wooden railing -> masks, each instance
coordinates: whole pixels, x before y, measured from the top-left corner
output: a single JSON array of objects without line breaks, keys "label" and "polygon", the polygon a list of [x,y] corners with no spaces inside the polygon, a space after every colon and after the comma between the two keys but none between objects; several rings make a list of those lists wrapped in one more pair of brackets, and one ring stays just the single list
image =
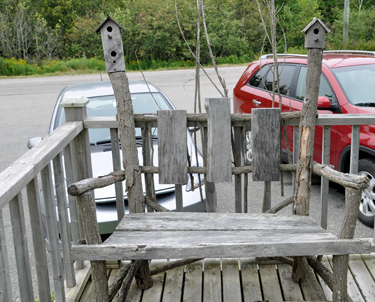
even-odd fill
[{"label": "wooden railing", "polygon": [[[5,234],[2,210],[8,205],[10,211],[20,295],[22,301],[34,301],[34,294],[42,301],[50,301],[50,292],[46,250],[40,205],[42,195],[44,201],[49,247],[51,254],[51,268],[56,302],[67,300],[64,284],[65,279],[67,288],[75,287],[77,282],[75,274],[85,266],[82,262],[76,262],[74,267],[70,257],[70,249],[72,242],[76,243],[83,235],[75,198],[70,196],[67,202],[64,172],[68,184],[83,179],[92,177],[88,136],[88,128],[111,128],[112,148],[115,170],[120,167],[120,158],[118,144],[118,125],[115,118],[86,118],[84,103],[81,108],[66,108],[67,122],[57,129],[0,174],[0,287],[5,290],[0,291],[0,297],[12,302],[12,288],[9,271],[8,250]],[[235,165],[231,170],[234,176],[235,212],[244,212],[247,207],[247,174],[251,172],[251,167],[243,165],[244,130],[251,122],[251,115],[231,114],[233,132],[233,150]],[[353,125],[351,157],[351,173],[357,172],[359,153],[359,125],[375,124],[374,115],[322,115],[316,120],[317,125],[324,126],[323,155],[323,163],[329,163],[330,138],[330,125]],[[30,264],[25,223],[24,202],[20,193],[25,189],[27,193],[27,199],[31,220],[31,229],[38,283],[38,295],[32,285]],[[205,114],[187,114],[187,127],[201,127],[203,138],[203,155],[207,152],[207,118]],[[322,205],[321,210],[321,227],[327,228],[328,181],[323,179],[321,194]],[[136,127],[144,128],[157,127],[157,118],[155,114],[135,116]],[[206,197],[209,202],[208,211],[214,211],[216,200],[210,183],[206,181]],[[119,219],[124,215],[122,189],[116,190]],[[288,125],[294,126],[295,142],[298,134],[298,112],[296,116],[288,117]],[[157,168],[149,166],[146,160],[143,172],[158,173]],[[189,172],[205,174],[205,167],[190,167]],[[294,170],[293,166],[282,165],[281,170]],[[294,142],[294,155],[298,154],[298,144]],[[181,197],[177,199],[177,208],[181,208],[182,202]],[[150,144],[143,144],[147,155]],[[40,196],[39,177],[41,181],[42,194]],[[70,222],[68,218],[68,203],[69,201]],[[56,215],[55,203],[58,209],[58,219]],[[245,179],[242,185],[242,173]],[[282,115],[282,121],[287,117]],[[180,188],[176,185],[177,193]]]}]

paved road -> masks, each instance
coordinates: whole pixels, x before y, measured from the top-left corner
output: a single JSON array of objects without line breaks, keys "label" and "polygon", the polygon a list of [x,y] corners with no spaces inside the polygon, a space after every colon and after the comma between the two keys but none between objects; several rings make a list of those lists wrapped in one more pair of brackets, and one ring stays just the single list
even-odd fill
[{"label": "paved road", "polygon": [[[100,80],[100,75],[80,75],[78,76],[65,76],[40,78],[0,79],[0,136],[1,140],[0,147],[0,173],[8,166],[27,151],[26,144],[29,138],[39,136],[46,136],[53,108],[59,93],[65,86],[74,84],[91,82]],[[161,88],[169,97],[178,109],[185,109],[189,112],[194,112],[194,100],[195,70],[164,71],[144,72],[146,79]],[[335,186],[330,188],[329,221],[329,229],[335,233],[338,232],[344,209],[344,192]],[[224,212],[234,212],[233,197],[233,184],[217,184],[219,211]],[[16,272],[14,264],[14,253],[12,249],[10,218],[6,207],[3,212],[9,250],[9,257],[12,264],[12,276],[14,297],[18,296]],[[244,70],[245,66],[219,68],[229,90],[229,97],[232,97],[232,91],[239,77]],[[260,212],[263,190],[263,186],[260,182],[253,186],[250,179],[249,198],[253,199],[249,208],[249,212]],[[272,200],[273,206],[280,200],[291,195],[291,175],[285,173],[285,197],[280,196],[280,183],[274,183],[272,190]],[[205,97],[220,97],[220,94],[201,71],[201,99],[203,105]],[[320,192],[319,179],[314,179],[313,192],[311,200],[311,215],[319,222],[319,196]],[[372,229],[371,229],[358,222],[356,233],[356,237],[372,237]],[[142,75],[138,72],[128,73],[129,79],[142,80]],[[220,87],[213,69],[207,69],[208,74],[212,76],[216,85]],[[30,241],[29,245],[30,259],[34,259]],[[283,210],[287,213],[291,212],[290,208]],[[25,202],[25,213],[27,213],[27,203]],[[108,75],[103,75],[104,80],[108,79]]]}]

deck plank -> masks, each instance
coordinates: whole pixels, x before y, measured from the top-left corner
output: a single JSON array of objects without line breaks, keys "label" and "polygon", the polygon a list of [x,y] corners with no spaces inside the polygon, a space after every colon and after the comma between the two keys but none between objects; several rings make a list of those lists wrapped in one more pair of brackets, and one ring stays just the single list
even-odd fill
[{"label": "deck plank", "polygon": [[[333,297],[332,291],[319,275],[316,274],[319,282],[328,301],[332,301],[332,295]],[[322,260],[321,261],[322,264],[332,271],[331,267],[326,256],[323,256]]]},{"label": "deck plank", "polygon": [[142,290],[138,288],[138,287],[134,278],[130,286],[128,295],[127,296],[125,301],[128,302],[140,302],[141,300],[142,294]]},{"label": "deck plank", "polygon": [[222,301],[222,297],[221,292],[222,294],[221,283],[221,276],[220,259],[205,259],[204,264],[204,272],[203,295],[203,302],[213,302]]},{"label": "deck plank", "polygon": [[170,302],[181,301],[182,293],[183,280],[184,270],[184,266],[173,269],[167,271],[166,276],[164,291],[163,295],[162,302]]},{"label": "deck plank", "polygon": [[368,254],[361,255],[361,256],[366,266],[375,281],[375,259],[374,255],[369,254]]},{"label": "deck plank", "polygon": [[375,284],[373,279],[367,268],[360,255],[350,255],[349,267],[352,274],[366,302],[367,301],[375,301]]},{"label": "deck plank", "polygon": [[[165,272],[163,272],[152,276],[153,282],[153,286],[149,289],[143,291],[142,302],[148,302],[161,301],[162,297],[165,276]],[[150,266],[151,269],[166,263],[164,260],[152,260]]]},{"label": "deck plank", "polygon": [[199,261],[185,266],[185,278],[183,298],[183,302],[198,301],[202,301],[203,275],[203,261]]},{"label": "deck plank", "polygon": [[[348,294],[352,299],[353,301],[357,301],[364,302],[365,300],[354,278],[352,273],[349,268],[348,273]],[[327,256],[330,265],[332,270],[333,265],[332,262],[332,256]],[[350,264],[351,260],[349,260],[349,266],[350,268]]]},{"label": "deck plank", "polygon": [[301,289],[299,283],[293,281],[291,277],[292,269],[291,265],[285,264],[278,264],[277,266],[282,290],[285,302],[286,301],[303,301],[303,297]]},{"label": "deck plank", "polygon": [[222,259],[222,273],[223,295],[223,302],[241,302],[242,300],[241,290],[240,277],[238,259]]},{"label": "deck plank", "polygon": [[279,283],[275,265],[271,264],[272,265],[263,265],[259,267],[261,284],[262,284],[263,294],[264,301],[265,300],[269,300],[267,301],[272,302],[283,301],[283,298]]},{"label": "deck plank", "polygon": [[262,301],[262,294],[259,277],[257,265],[253,258],[247,258],[245,259],[241,259],[240,262],[241,266],[242,284],[244,302]]}]

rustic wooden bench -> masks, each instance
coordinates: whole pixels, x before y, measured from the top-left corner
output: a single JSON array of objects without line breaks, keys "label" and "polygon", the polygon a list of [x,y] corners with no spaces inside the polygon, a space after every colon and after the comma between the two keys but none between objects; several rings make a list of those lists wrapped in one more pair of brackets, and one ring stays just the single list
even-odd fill
[{"label": "rustic wooden bench", "polygon": [[[359,239],[352,239],[352,235],[345,235],[343,231],[339,238],[324,229],[309,216],[283,216],[271,214],[223,213],[148,212],[125,215],[112,235],[102,244],[88,240],[87,245],[73,245],[71,250],[72,260],[88,260],[95,261],[132,259],[130,260],[220,258],[262,257],[363,254],[371,252],[371,242]],[[206,181],[211,182],[232,181],[231,146],[231,125],[229,99],[208,99],[207,107],[208,149],[207,154]],[[165,111],[158,114],[159,165],[158,170],[160,180],[165,183],[183,183],[187,181],[186,142],[186,124],[180,119],[186,119],[186,114],[177,111]],[[253,181],[270,181],[277,180],[279,175],[280,113],[279,109],[262,109],[253,111],[252,122],[253,152]],[[95,221],[95,208],[91,193],[79,189],[80,185],[75,183],[75,195],[83,193],[79,201],[84,225]],[[361,194],[360,188],[355,184],[356,195],[347,199],[346,221],[351,221],[349,234],[353,234],[353,218],[355,229],[356,216]],[[337,282],[346,283],[346,279],[339,279],[343,269],[334,271],[334,278]],[[169,162],[177,163],[178,169]],[[348,269],[344,266],[345,275]],[[341,284],[342,289],[346,284]],[[89,210],[91,204],[91,215]]]}]

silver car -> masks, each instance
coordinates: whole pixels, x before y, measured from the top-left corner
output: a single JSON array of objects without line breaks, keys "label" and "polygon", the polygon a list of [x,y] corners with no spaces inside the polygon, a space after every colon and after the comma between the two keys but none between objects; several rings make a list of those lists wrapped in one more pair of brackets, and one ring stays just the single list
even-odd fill
[{"label": "silver car", "polygon": [[[49,133],[65,122],[64,110],[59,105],[62,100],[66,98],[86,96],[89,100],[87,107],[87,114],[89,117],[102,116],[116,116],[116,103],[111,83],[106,81],[92,83],[69,86],[63,89],[58,98],[54,108],[49,129]],[[155,113],[161,109],[173,110],[175,107],[163,92],[151,83],[147,86],[144,81],[129,81],[129,85],[135,113]],[[113,172],[111,145],[109,129],[89,129],[89,136],[91,148],[92,169],[94,177],[102,176],[107,174]],[[100,232],[103,235],[112,233],[117,225],[117,214],[115,198],[115,187],[112,185],[105,188],[95,190],[95,196],[97,216]],[[197,212],[205,211],[204,201],[202,201],[200,190],[199,191],[197,181],[193,184],[195,189],[193,191],[190,181],[183,188],[183,201],[184,211]],[[159,184],[158,175],[155,173],[154,178],[156,195],[158,203],[171,210],[176,210],[175,193],[175,189],[174,185]],[[138,154],[140,165],[142,165],[141,133],[141,129],[136,129],[136,136],[138,147]],[[189,133],[188,138],[188,150],[192,159],[193,166],[196,158],[193,140]],[[154,165],[157,165],[157,131],[155,128],[154,135]],[[42,138],[34,138],[29,140],[28,147],[31,148],[37,144]],[[201,174],[202,195],[203,199],[205,198],[204,183],[204,178]],[[198,157],[199,166],[203,166],[203,158],[199,152]],[[127,195],[124,191],[125,209],[127,213]],[[42,200],[42,212],[44,207]],[[193,179],[197,180],[197,175]],[[144,193],[145,188],[143,183]]]}]

